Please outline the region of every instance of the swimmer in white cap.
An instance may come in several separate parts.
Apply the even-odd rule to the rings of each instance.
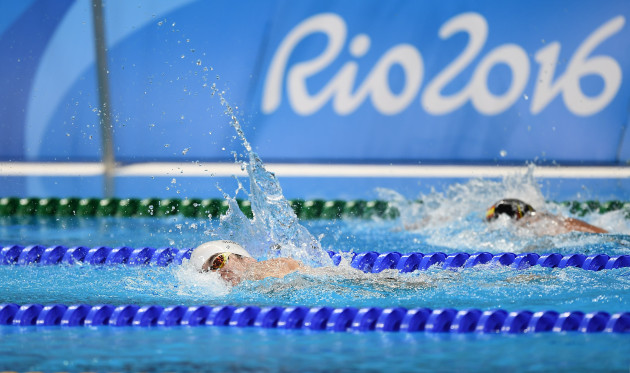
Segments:
[[[261,280],[268,277],[281,278],[304,267],[301,263],[291,258],[275,258],[259,262],[248,253],[244,248],[234,241],[222,240],[218,240],[205,243],[195,248],[190,257],[190,262],[198,272],[217,272],[223,280],[233,285],[237,285],[244,280]]]

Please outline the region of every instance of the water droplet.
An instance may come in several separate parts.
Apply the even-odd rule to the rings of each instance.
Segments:
[[[175,184],[176,183],[176,179],[174,177],[171,181],[171,184]]]
[[[201,66],[202,63],[200,59],[198,59],[196,63],[198,66]]]
[[[507,155],[507,151],[505,150],[501,150],[500,152],[500,156],[502,157],[506,157]]]
[[[163,21],[159,21],[158,24],[158,26],[162,26],[163,25]]]
[[[165,144],[164,147],[167,148],[171,145],[169,144]]]
[[[529,98],[527,94],[524,94],[523,96],[525,100],[528,100]]]
[[[182,114],[180,117],[181,120],[184,120],[185,118],[184,114],[183,116]]]
[[[185,57],[185,55],[181,55],[181,59],[184,59]]]
[[[186,148],[182,151],[183,156],[184,154],[185,156],[190,149],[190,147]]]

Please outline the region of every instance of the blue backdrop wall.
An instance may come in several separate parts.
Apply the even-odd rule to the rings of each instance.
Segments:
[[[284,1],[109,0],[104,2],[116,159],[123,162],[158,161],[230,160],[241,149],[213,87],[224,94],[241,120],[249,140],[265,161],[410,163],[425,162],[496,163],[542,162],[624,164],[630,161],[630,134],[626,129],[630,99],[630,1],[535,1],[521,2],[456,0],[443,3],[412,1]],[[97,161],[102,157],[91,2],[84,0],[0,0],[0,160],[57,161]]]

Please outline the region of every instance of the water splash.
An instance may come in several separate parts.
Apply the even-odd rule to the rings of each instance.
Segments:
[[[312,235],[305,227],[301,225],[293,209],[284,196],[280,184],[275,175],[267,170],[261,159],[253,150],[246,137],[237,117],[221,91],[219,91],[214,83],[211,87],[213,93],[219,96],[224,112],[230,119],[230,123],[236,132],[247,152],[247,161],[242,163],[250,178],[250,192],[248,196],[252,205],[253,219],[249,220],[240,210],[235,200],[236,196],[231,198],[226,196],[230,207],[228,213],[221,220],[221,230],[231,238],[239,242],[260,260],[272,257],[291,257],[311,266],[318,266],[330,264],[330,259],[321,247],[319,240]],[[243,189],[240,183],[238,191]]]
[[[204,232],[205,237],[201,237],[190,246],[196,246],[204,240],[231,239],[240,243],[255,257],[259,260],[282,256],[291,257],[311,266],[329,265],[331,261],[327,254],[321,247],[320,241],[301,225],[289,203],[284,197],[279,183],[274,174],[266,170],[264,163],[253,150],[245,135],[238,118],[238,107],[231,106],[226,98],[226,93],[217,87],[220,75],[216,75],[216,82],[210,83],[210,75],[214,73],[212,67],[203,64],[199,57],[189,58],[189,53],[194,53],[191,39],[175,39],[183,57],[178,59],[190,65],[190,72],[201,80],[201,87],[209,91],[211,97],[218,98],[225,114],[236,133],[232,138],[241,142],[244,152],[233,152],[235,162],[241,163],[242,169],[248,172],[250,184],[250,192],[246,191],[237,179],[238,187],[233,196],[223,193],[229,207],[227,213],[221,217],[218,227],[212,226]],[[253,216],[251,220],[243,214],[238,205],[236,198],[239,193],[246,194],[251,203]],[[180,30],[173,26],[170,31],[179,36]],[[184,91],[192,93],[187,86]]]
[[[516,198],[524,200],[531,204],[536,209],[540,209],[546,206],[545,200],[540,188],[533,175],[534,167],[530,166],[524,174],[517,173],[506,177],[501,180],[473,179],[466,183],[456,183],[449,185],[445,192],[439,192],[433,191],[427,195],[420,194],[417,201],[408,200],[394,191],[380,188],[378,192],[381,198],[388,201],[400,211],[401,223],[409,228],[415,226],[424,226],[433,227],[447,225],[468,215],[473,214],[483,217],[485,210],[495,202],[503,198]]]
[[[552,202],[546,202],[538,182],[534,176],[535,167],[531,164],[526,172],[509,175],[500,180],[474,179],[464,183],[451,184],[444,192],[434,192],[419,196],[418,200],[409,200],[394,191],[383,189],[379,191],[380,198],[388,201],[400,211],[399,221],[401,228],[419,236],[424,242],[433,245],[472,251],[479,250],[495,252],[513,252],[536,251],[580,244],[586,235],[578,233],[571,233],[559,236],[539,236],[530,230],[514,226],[505,215],[492,224],[486,224],[484,220],[486,209],[501,198],[517,198],[528,202],[537,210],[566,216],[570,216],[568,208]],[[587,216],[583,219],[597,224],[594,216]],[[602,227],[618,233],[621,231],[607,225]],[[606,240],[605,236],[596,236],[599,241]]]

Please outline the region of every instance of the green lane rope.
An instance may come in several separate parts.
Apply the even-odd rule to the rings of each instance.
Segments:
[[[6,197],[0,199],[0,216],[24,216],[67,217],[71,216],[90,217],[162,217],[178,215],[189,217],[205,218],[209,216],[217,217],[226,213],[229,204],[223,199],[168,199],[148,198],[144,199],[130,198],[126,199],[112,198],[28,198]],[[398,210],[385,201],[376,201],[354,200],[349,201],[337,200],[326,201],[318,199],[310,200],[295,199],[289,201],[297,216],[302,219],[373,218],[393,218],[399,215]],[[630,219],[630,202],[614,200],[605,202],[593,201],[568,201],[559,203],[570,208],[571,213],[580,216],[595,212],[600,213],[621,210],[625,211],[625,217]],[[251,203],[247,200],[237,199],[237,203],[245,215],[252,218]]]
[[[94,198],[28,198],[6,197],[0,199],[0,216],[50,216],[67,217],[71,216],[88,217],[166,217],[180,214],[187,217],[205,218],[209,216],[217,217],[226,213],[228,209],[228,202],[223,199],[167,199],[149,198],[143,199],[131,198],[127,199],[111,198],[102,199]],[[368,218],[374,217],[391,218],[396,216],[398,212],[385,201],[342,201],[306,200],[296,199],[289,201],[297,216],[302,219],[330,219],[347,217]],[[237,203],[245,215],[251,218],[252,213],[251,203],[247,200],[237,199]]]

